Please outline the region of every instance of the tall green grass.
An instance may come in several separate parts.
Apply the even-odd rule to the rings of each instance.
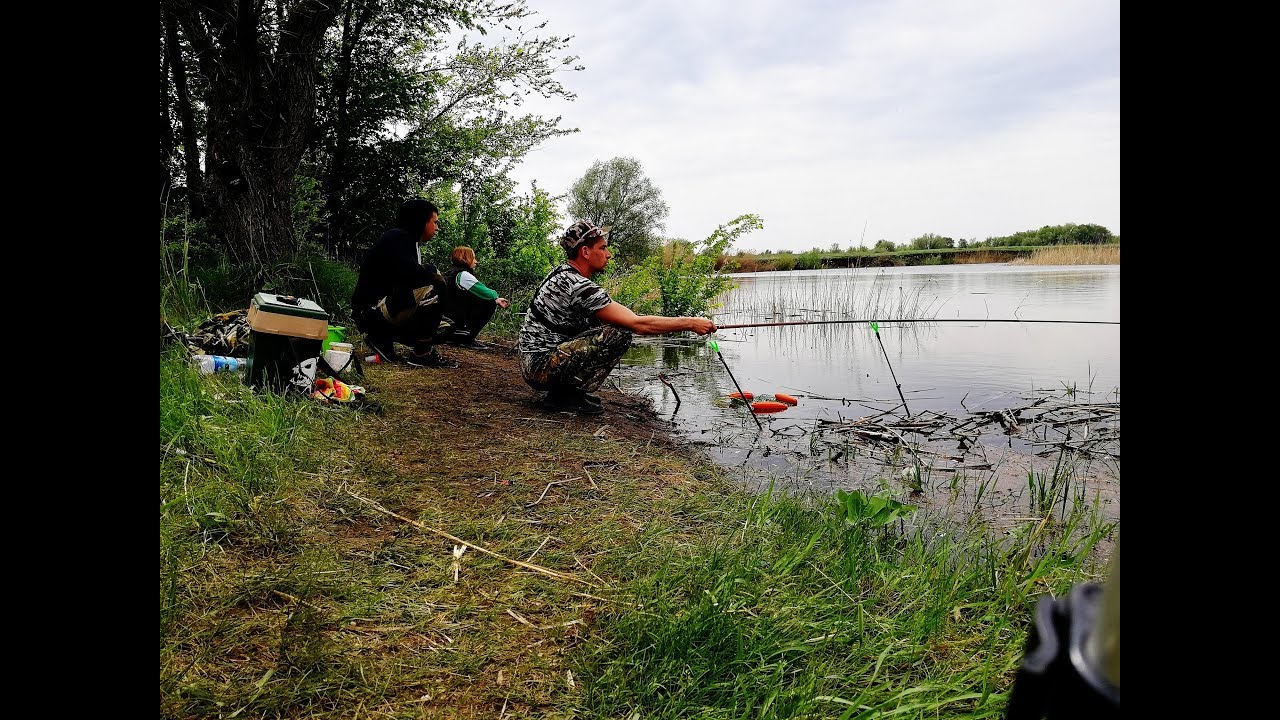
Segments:
[[[1075,503],[1064,519],[1032,521],[1004,537],[979,526],[946,528],[944,518],[917,518],[880,525],[848,516],[833,499],[786,497],[768,493],[717,511],[716,531],[684,545],[666,542],[667,530],[655,529],[636,539],[634,554],[622,561],[637,579],[629,589],[630,606],[622,606],[608,618],[604,639],[583,662],[579,675],[597,678],[587,689],[585,704],[592,717],[701,718],[878,717],[1002,717],[1011,681],[1022,654],[1026,624],[1038,594],[1061,591],[1100,572],[1090,558],[1095,545],[1113,529],[1082,503]]]
[[[187,630],[175,623],[209,598],[205,592],[207,567],[198,570],[230,544],[263,556],[297,553],[302,520],[297,499],[283,479],[319,466],[324,456],[310,446],[324,447],[328,419],[322,406],[308,399],[253,392],[234,374],[199,375],[186,359],[184,349],[174,347],[160,359],[160,622],[161,650],[181,644]]]

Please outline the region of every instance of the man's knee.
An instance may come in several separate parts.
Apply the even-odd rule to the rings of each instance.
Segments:
[[[629,348],[634,336],[631,331],[612,325],[605,325],[600,340],[600,346],[605,353],[612,358],[620,358]]]
[[[547,354],[533,354],[521,353],[520,358],[521,375],[528,386],[537,391],[547,391],[550,387],[550,369]]]

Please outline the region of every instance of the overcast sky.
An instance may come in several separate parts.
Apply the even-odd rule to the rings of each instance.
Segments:
[[[741,239],[735,249],[778,250],[908,241],[925,233],[978,240],[1051,225],[1094,222],[1120,234],[1120,77],[1119,0],[1057,0],[1053,2],[933,0],[528,0],[549,33],[575,35],[569,49],[587,69],[560,75],[577,100],[538,101],[525,107],[534,113],[563,116],[563,125],[581,132],[547,141],[512,172],[525,191],[531,179],[554,194],[564,193],[596,160],[637,158],[670,207],[663,235],[697,241],[744,212],[762,215],[765,227]]]

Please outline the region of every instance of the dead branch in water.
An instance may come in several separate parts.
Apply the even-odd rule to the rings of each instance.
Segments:
[[[664,373],[658,373],[657,377],[666,387],[670,389],[675,398],[676,404],[673,410],[672,417],[678,412],[681,402],[681,400],[674,386],[669,381]]]

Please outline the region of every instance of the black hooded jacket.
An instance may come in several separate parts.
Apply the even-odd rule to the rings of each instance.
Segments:
[[[432,207],[427,201],[415,199],[405,202],[397,213],[397,226],[384,232],[370,249],[363,263],[352,298],[352,311],[356,313],[371,307],[395,289],[411,289],[425,286],[439,276],[435,265],[421,263],[417,244],[431,215]]]

